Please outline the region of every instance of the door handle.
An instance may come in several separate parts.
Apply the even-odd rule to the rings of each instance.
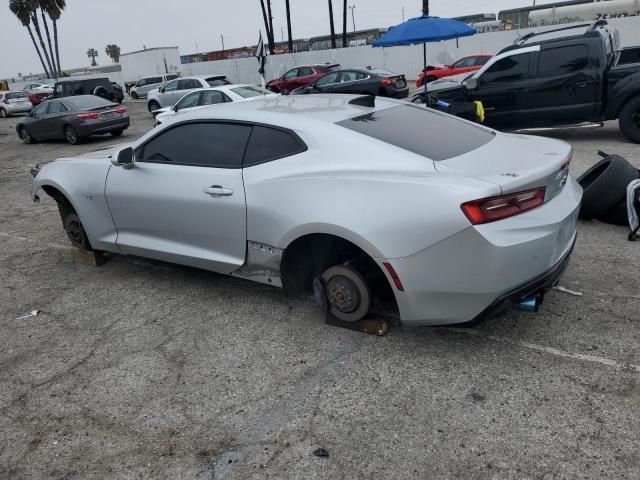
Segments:
[[[223,188],[222,186],[218,185],[214,185],[205,189],[202,191],[206,194],[214,196],[230,196],[234,193],[232,189]]]
[[[576,87],[582,88],[588,86],[589,83],[587,82],[581,82],[576,84]]]

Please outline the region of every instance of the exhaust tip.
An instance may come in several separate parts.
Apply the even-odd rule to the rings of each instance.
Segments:
[[[531,296],[533,297],[528,297],[522,300],[517,306],[518,309],[522,311],[531,312],[535,313],[539,311],[540,303],[541,305],[541,300],[539,296]]]

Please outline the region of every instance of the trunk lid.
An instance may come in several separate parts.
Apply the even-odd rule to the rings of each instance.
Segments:
[[[567,182],[569,165],[572,153],[571,146],[565,142],[541,137],[497,133],[495,139],[468,153],[457,157],[434,163],[439,172],[450,174],[458,174],[471,177],[497,185],[501,188],[503,194],[518,192],[546,187],[545,201],[549,200],[559,193]]]

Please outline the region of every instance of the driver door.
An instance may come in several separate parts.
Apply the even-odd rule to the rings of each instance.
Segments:
[[[206,269],[227,274],[244,264],[246,249],[246,208],[242,169],[242,158],[251,132],[252,126],[214,122],[190,122],[176,125],[165,129],[136,148],[134,168],[110,167],[105,190],[108,205],[117,230],[117,245],[125,253]]]
[[[496,61],[479,77],[478,87],[468,92],[469,99],[482,101],[486,115],[486,123],[491,126],[516,127],[526,122],[531,105],[529,91],[532,81],[532,71],[535,65],[535,56],[538,52],[527,52],[504,57]]]

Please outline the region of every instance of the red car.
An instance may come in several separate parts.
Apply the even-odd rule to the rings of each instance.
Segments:
[[[442,78],[455,75],[479,70],[483,66],[495,55],[492,54],[480,54],[463,57],[451,65],[433,66],[427,66],[426,72],[423,70],[420,74],[418,79],[415,85],[419,88],[423,86],[426,78],[426,83]]]
[[[286,72],[282,77],[274,79],[267,83],[266,88],[276,93],[281,93],[284,91],[292,91],[298,88],[306,86],[333,70],[341,66],[337,64],[316,64],[314,65],[306,65],[296,67]]]

